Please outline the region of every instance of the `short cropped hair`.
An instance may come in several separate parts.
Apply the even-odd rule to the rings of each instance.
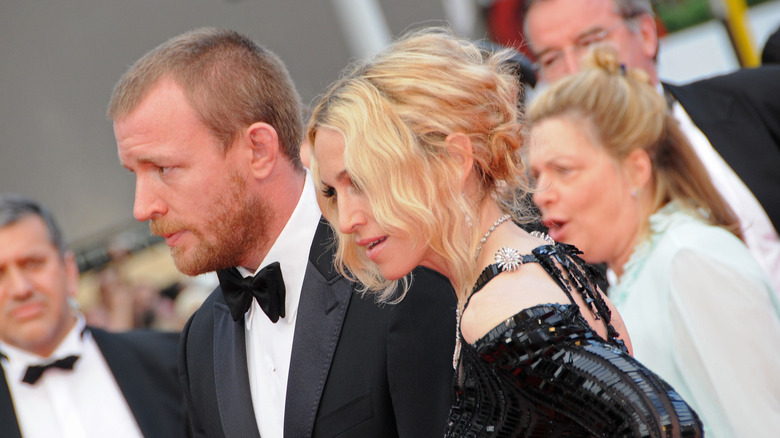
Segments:
[[[294,162],[300,163],[299,152],[303,129],[301,101],[286,67],[274,53],[262,47],[247,37],[235,31],[213,28],[200,28],[175,37],[147,53],[126,71],[113,90],[107,113],[111,120],[121,119],[134,111],[152,88],[165,78],[171,78],[183,88],[186,97],[202,121],[223,145],[225,152],[236,139],[242,129],[256,122],[266,122],[277,131],[282,150]]]
[[[43,221],[48,231],[49,240],[58,251],[63,258],[67,250],[62,233],[52,213],[47,209],[30,198],[15,194],[2,194],[0,197],[0,229],[11,225],[22,219],[32,216],[40,217]]]
[[[468,218],[475,218],[479,200],[469,200],[457,187],[462,174],[460,159],[450,152],[446,139],[450,134],[463,133],[471,140],[474,161],[472,172],[480,182],[481,199],[492,197],[503,203],[505,210],[519,219],[526,213],[518,197],[527,187],[520,152],[523,141],[523,128],[519,106],[521,86],[506,60],[514,54],[510,49],[490,54],[472,42],[457,37],[448,29],[433,28],[415,31],[399,39],[372,59],[352,66],[327,92],[312,112],[307,132],[309,142],[314,147],[318,128],[331,128],[341,133],[345,140],[345,165],[354,184],[367,195],[375,218],[382,227],[409,237],[420,245],[426,245],[449,262],[454,277],[453,284],[461,299],[471,281],[478,227],[468,228]],[[352,274],[371,290],[378,291],[380,300],[388,301],[398,284],[384,280],[377,268],[357,247],[352,237],[338,232],[337,266]],[[333,223],[339,222],[336,203],[326,199],[321,204],[326,217]],[[312,159],[315,183],[320,184],[317,163]]]

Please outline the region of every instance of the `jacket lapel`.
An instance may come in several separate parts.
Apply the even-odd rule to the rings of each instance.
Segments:
[[[0,365],[0,433],[3,437],[14,438],[22,438],[9,388],[8,387],[3,367]]]
[[[249,383],[246,352],[244,321],[234,322],[227,306],[222,302],[216,301],[214,305],[214,359],[215,389],[218,402],[219,415],[224,433],[226,438],[260,437],[256,422]]]
[[[340,334],[344,319],[353,291],[353,284],[336,273],[332,265],[334,247],[331,230],[327,222],[321,220],[311,247],[309,262],[303,284],[295,331],[287,389],[284,426],[284,436],[311,436],[320,400]]]
[[[89,327],[90,332],[127,403],[142,433],[147,436],[157,431],[160,412],[154,409],[150,409],[148,402],[150,398],[155,396],[152,389],[146,383],[140,384],[136,373],[142,367],[137,356],[125,344],[118,335],[93,327]]]

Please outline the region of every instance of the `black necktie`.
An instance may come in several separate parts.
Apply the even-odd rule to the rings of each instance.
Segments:
[[[72,370],[76,361],[79,359],[79,356],[72,355],[62,359],[60,359],[50,363],[41,365],[32,365],[28,367],[22,381],[29,384],[34,384],[38,381],[45,371],[51,368],[59,368],[67,370]]]
[[[274,262],[263,268],[254,276],[243,278],[236,268],[220,270],[217,273],[222,292],[230,310],[232,318],[237,321],[242,317],[250,307],[254,296],[260,306],[272,322],[276,323],[280,317],[285,317],[285,288],[279,262]]]

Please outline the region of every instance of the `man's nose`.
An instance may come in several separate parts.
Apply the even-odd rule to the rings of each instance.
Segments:
[[[25,298],[31,294],[34,289],[23,269],[16,264],[12,264],[7,267],[0,283],[1,287],[7,290],[10,296],[16,298],[16,299]]]
[[[157,196],[150,183],[138,178],[136,184],[133,214],[136,220],[143,222],[147,220],[155,218],[166,213],[164,202]]]

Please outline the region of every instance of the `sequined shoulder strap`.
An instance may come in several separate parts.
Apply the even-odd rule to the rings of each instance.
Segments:
[[[472,290],[472,295],[480,290],[493,278],[502,272],[509,270],[513,270],[517,268],[517,266],[511,267],[502,261],[499,261],[488,266],[482,271],[479,277],[478,277]],[[537,262],[539,261],[534,254],[527,254],[525,255],[519,256],[518,266],[523,264]]]
[[[512,248],[501,248],[496,254],[496,263],[487,266],[481,273],[476,281],[471,293],[466,302],[464,308],[468,306],[471,298],[496,276],[505,271],[511,271],[526,263],[538,263],[561,289],[568,298],[572,304],[576,304],[572,292],[580,295],[587,306],[591,308],[597,320],[602,318],[606,324],[609,337],[617,342],[622,343],[619,339],[619,334],[611,324],[611,312],[608,306],[597,289],[597,276],[600,275],[596,269],[583,261],[578,255],[582,253],[573,246],[563,243],[555,243],[536,247],[531,254],[520,255],[518,251]]]
[[[571,293],[577,293],[592,311],[596,320],[602,319],[605,323],[610,340],[625,348],[620,335],[611,323],[611,311],[598,289],[598,279],[601,275],[596,268],[588,264],[578,256],[583,253],[575,247],[564,243],[555,243],[557,244],[539,247],[533,250],[541,265],[569,298],[575,304]]]
[[[471,297],[478,292],[491,280],[499,274],[505,271],[511,271],[517,269],[520,265],[528,263],[540,262],[534,254],[530,254],[520,255],[516,249],[505,247],[496,252],[496,263],[486,266],[477,279],[471,293],[465,302],[464,309],[469,305]]]
[[[504,247],[497,251],[495,257],[496,262],[486,267],[477,279],[471,293],[466,302],[465,307],[469,304],[471,297],[482,289],[489,281],[502,272],[516,270],[522,265],[528,263],[539,263],[552,278],[555,283],[561,288],[572,304],[576,303],[571,294],[572,288],[569,283],[573,280],[575,284],[575,289],[582,295],[585,302],[592,307],[597,316],[606,316],[606,321],[610,320],[609,311],[599,294],[591,287],[596,284],[592,274],[583,273],[584,263],[577,256],[581,252],[571,245],[560,243],[554,243],[534,248],[531,254],[521,255],[516,249]],[[563,264],[566,268],[565,272],[556,266],[556,262]]]

